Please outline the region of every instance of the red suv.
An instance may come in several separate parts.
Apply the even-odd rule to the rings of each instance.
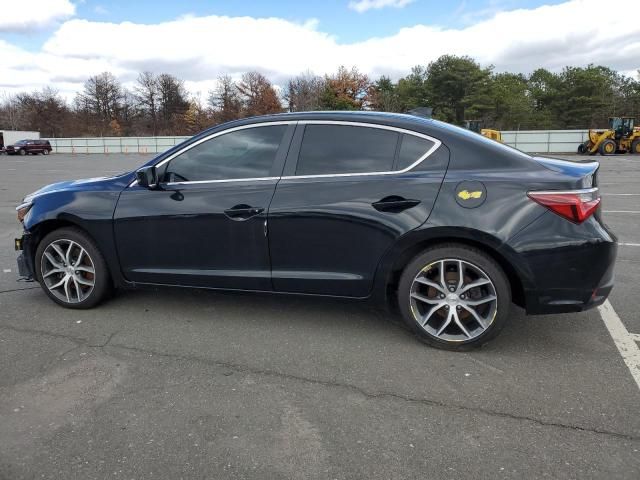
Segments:
[[[25,140],[21,140],[12,145],[7,145],[6,150],[7,154],[16,154],[25,155],[28,153],[32,154],[36,154],[41,153],[45,155],[49,154],[52,150],[49,140],[35,140],[27,139]]]

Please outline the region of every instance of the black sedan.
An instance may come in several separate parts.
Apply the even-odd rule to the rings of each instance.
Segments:
[[[375,299],[395,303],[407,323],[425,343],[444,348],[460,349],[483,344],[497,334],[507,321],[512,301],[532,314],[582,311],[603,303],[612,288],[616,241],[600,218],[596,163],[578,163],[533,157],[471,132],[437,121],[399,114],[315,112],[276,115],[244,119],[212,128],[156,157],[136,171],[113,177],[55,183],[27,196],[17,210],[25,232],[16,242],[21,275],[36,279],[53,302],[69,308],[91,308],[107,297],[111,289],[147,285],[162,285]]]

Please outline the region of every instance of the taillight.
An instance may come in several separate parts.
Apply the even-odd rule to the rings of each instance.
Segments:
[[[532,191],[527,194],[531,199],[549,209],[555,213],[575,223],[582,223],[592,215],[597,209],[601,200],[599,195],[598,188],[585,189],[568,191]]]

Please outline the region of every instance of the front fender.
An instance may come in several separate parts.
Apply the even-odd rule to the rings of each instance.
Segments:
[[[99,181],[81,188],[63,188],[37,193],[30,198],[33,204],[24,221],[25,236],[29,238],[25,246],[25,255],[32,266],[37,246],[44,236],[55,229],[66,226],[76,226],[85,232],[93,239],[108,265],[114,281],[118,284],[122,284],[113,233],[113,216],[121,191],[127,186],[129,177],[118,177],[107,181]]]

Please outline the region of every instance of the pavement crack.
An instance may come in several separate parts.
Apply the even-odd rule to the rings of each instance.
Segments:
[[[603,435],[634,441],[640,441],[640,436],[625,434],[604,429],[586,427],[564,423],[544,420],[526,415],[518,415],[490,409],[443,402],[442,401],[390,392],[373,392],[355,385],[338,381],[334,379],[328,380],[316,379],[275,370],[255,368],[245,365],[202,357],[195,355],[185,355],[160,352],[153,350],[119,344],[111,344],[112,340],[121,330],[111,333],[105,342],[98,344],[90,344],[84,339],[70,335],[55,333],[32,329],[26,329],[0,325],[0,329],[5,329],[20,332],[68,339],[82,346],[89,348],[103,348],[107,347],[162,357],[175,360],[194,361],[207,365],[226,368],[241,373],[248,373],[256,375],[273,377],[327,387],[347,389],[358,393],[369,399],[387,398],[417,404],[463,412],[478,413],[493,417],[533,423],[541,426],[559,428],[580,432]]]
[[[118,331],[112,332],[109,336],[106,341],[101,344],[87,344],[87,347],[94,348],[103,348],[109,345],[114,336],[121,332],[120,331],[119,329]]]
[[[10,330],[19,333],[25,333],[37,335],[47,336],[66,339],[81,345],[86,345],[86,340],[80,337],[76,337],[71,335],[39,330],[36,329],[22,328],[4,325],[0,325],[0,329]]]
[[[517,415],[480,407],[474,407],[444,402],[426,398],[414,397],[393,392],[372,392],[358,386],[333,380],[316,379],[267,369],[258,369],[249,366],[195,356],[166,353],[141,348],[122,345],[110,345],[111,348],[120,349],[179,360],[195,361],[209,365],[226,368],[241,373],[248,373],[256,375],[268,376],[329,387],[348,389],[356,392],[370,399],[389,398],[402,401],[464,412],[479,413],[489,416],[529,422],[542,426],[566,429],[580,432],[604,435],[627,440],[640,441],[640,436],[631,435],[603,429],[585,427],[558,422],[548,421],[525,415]]]
[[[36,286],[32,287],[18,288],[14,289],[0,290],[0,294],[6,293],[10,293],[15,292],[29,290],[37,289],[42,288],[39,286]]]

